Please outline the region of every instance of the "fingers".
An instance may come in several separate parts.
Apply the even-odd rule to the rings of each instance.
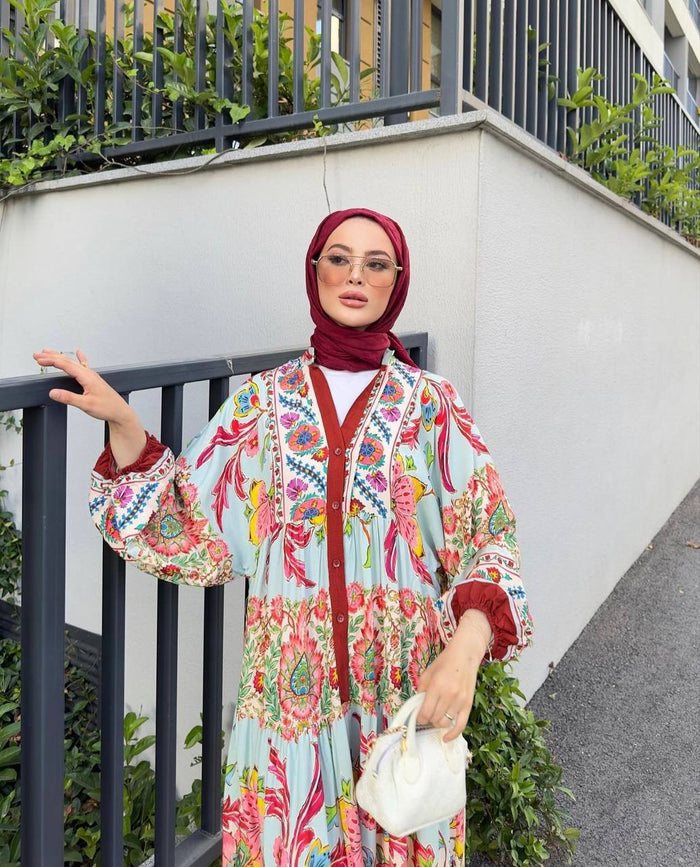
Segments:
[[[443,741],[448,742],[455,739],[461,735],[467,724],[471,708],[471,704],[469,708],[459,711],[456,715],[453,722],[450,723],[450,727],[443,736]]]
[[[61,352],[50,350],[43,350],[34,354],[33,356],[39,365],[43,367],[54,367],[61,370],[72,376],[77,376],[75,375],[85,368],[80,362],[73,359]]]
[[[53,350],[43,349],[33,354],[34,358],[42,368],[52,367],[62,371],[77,380],[78,384],[87,391],[88,379],[86,379],[87,359],[82,351],[78,350],[76,354],[77,361],[62,353]],[[53,401],[78,408],[88,412],[85,402],[86,395],[62,389],[50,389],[49,396]],[[89,374],[94,377],[94,373]]]
[[[462,672],[445,663],[445,657],[439,657],[423,673],[418,683],[418,690],[426,693],[417,720],[419,724],[428,724],[447,731],[443,738],[447,742],[459,736],[467,724],[472,706],[475,682],[470,673]]]
[[[84,396],[70,391],[59,389],[53,389],[49,391],[49,397],[56,402],[75,407],[80,409],[84,409]]]

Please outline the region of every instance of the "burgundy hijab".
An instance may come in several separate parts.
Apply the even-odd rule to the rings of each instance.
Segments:
[[[316,362],[332,369],[355,371],[376,369],[380,367],[384,352],[389,346],[393,349],[398,360],[415,367],[404,346],[391,330],[406,300],[410,275],[409,253],[405,237],[400,227],[393,219],[374,211],[361,208],[332,212],[321,222],[308,249],[306,259],[306,286],[311,309],[311,317],[316,327],[310,341],[314,348]],[[321,306],[318,289],[316,269],[311,260],[319,255],[332,232],[347,219],[358,216],[370,219],[379,224],[389,237],[394,248],[397,262],[402,268],[393,287],[388,305],[382,316],[363,331],[339,325],[328,316]]]

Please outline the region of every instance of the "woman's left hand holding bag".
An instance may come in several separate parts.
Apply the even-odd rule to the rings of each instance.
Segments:
[[[452,638],[444,649],[420,677],[417,690],[426,693],[418,719],[418,724],[430,724],[436,727],[449,729],[443,737],[444,741],[450,741],[461,735],[467,723],[472,705],[478,670],[491,641],[492,631],[484,613],[474,608],[464,613]]]

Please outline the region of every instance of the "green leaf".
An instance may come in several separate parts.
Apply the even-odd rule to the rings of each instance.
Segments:
[[[201,725],[196,725],[186,735],[184,743],[185,748],[188,749],[202,742],[203,729]]]
[[[0,767],[18,763],[20,758],[21,752],[20,747],[15,745],[14,745],[0,749]]]

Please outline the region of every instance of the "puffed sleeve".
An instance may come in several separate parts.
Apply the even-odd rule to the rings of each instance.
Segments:
[[[93,521],[109,545],[125,559],[157,577],[175,582],[207,586],[221,584],[235,577],[248,577],[254,573],[261,544],[270,531],[272,522],[264,455],[267,413],[261,384],[257,377],[247,381],[221,408],[178,458],[151,434],[138,461],[118,471],[108,445],[98,460],[91,476],[90,510]]]
[[[520,557],[515,532],[515,518],[490,455],[474,423],[452,385],[447,380],[431,376],[426,378],[420,396],[424,433],[433,487],[439,504],[444,544],[436,551],[446,578],[447,588],[440,601],[440,633],[445,644],[452,637],[462,614],[469,609],[480,609],[487,617],[493,633],[489,658],[505,661],[514,657],[530,643],[533,629],[525,593],[520,576]]]

